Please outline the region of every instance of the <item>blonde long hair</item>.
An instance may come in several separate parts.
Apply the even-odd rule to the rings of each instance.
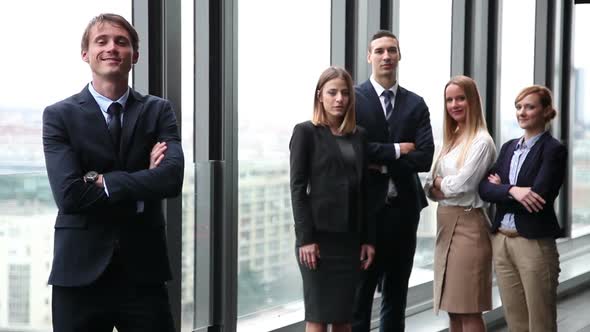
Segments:
[[[446,100],[446,90],[449,85],[453,84],[458,86],[464,91],[468,106],[466,112],[465,128],[461,128],[463,135],[466,135],[464,143],[457,161],[457,167],[460,168],[464,164],[466,156],[472,144],[475,137],[479,131],[483,130],[488,131],[481,104],[481,98],[476,83],[472,78],[462,75],[458,75],[450,79],[445,86],[443,94],[444,98],[443,142],[443,146],[435,164],[433,168],[433,176],[440,159],[452,150],[459,138],[458,134],[459,128],[459,123],[452,118],[447,111]]]
[[[344,69],[340,67],[332,66],[323,71],[318,81],[314,94],[314,108],[312,120],[312,123],[317,126],[319,125],[328,126],[328,122],[325,109],[319,98],[326,83],[334,79],[339,78],[344,80],[349,91],[349,101],[345,111],[345,116],[339,128],[339,132],[342,134],[354,133],[356,129],[355,104],[353,81],[349,73]]]

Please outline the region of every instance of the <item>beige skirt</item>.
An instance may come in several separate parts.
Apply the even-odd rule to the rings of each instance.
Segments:
[[[463,207],[438,205],[437,214],[437,232],[434,263],[434,311],[438,314],[439,309],[452,313],[477,313],[491,310],[492,264],[492,251],[487,217],[481,209],[467,209]]]

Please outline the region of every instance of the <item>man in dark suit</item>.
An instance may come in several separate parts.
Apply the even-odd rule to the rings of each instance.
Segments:
[[[369,45],[367,58],[372,67],[371,78],[355,88],[356,100],[357,123],[367,130],[369,166],[369,200],[377,221],[377,234],[376,263],[373,268],[365,272],[357,290],[353,331],[364,332],[369,330],[373,297],[376,286],[379,282],[382,294],[380,317],[380,331],[403,331],[405,327],[405,313],[408,283],[413,264],[413,258],[416,247],[416,233],[421,209],[428,205],[417,173],[429,171],[434,151],[434,146],[428,108],[422,97],[399,86],[397,80],[397,68],[401,56],[397,37],[388,31],[379,31],[372,38]]]
[[[128,76],[132,66],[138,59],[138,33],[121,15],[101,14],[93,19],[87,27],[82,40],[82,59],[90,65],[93,80],[79,93],[46,108],[43,114],[43,143],[48,176],[58,211],[55,226],[54,257],[49,282],[53,287],[52,300],[53,330],[57,332],[112,332],[114,326],[120,332],[139,331],[168,332],[174,329],[165,282],[171,279],[167,250],[162,199],[175,196],[181,192],[184,161],[174,113],[169,101],[153,96],[143,96],[128,86]]]

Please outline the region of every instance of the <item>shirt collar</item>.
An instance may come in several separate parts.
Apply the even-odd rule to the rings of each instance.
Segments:
[[[545,132],[536,135],[527,140],[525,140],[525,136],[521,137],[518,142],[516,148],[517,150],[522,149],[529,149],[533,147],[540,138]]]
[[[130,93],[129,86],[125,93],[119,99],[114,101],[102,95],[96,91],[90,82],[88,86],[89,91],[99,106],[102,112],[106,113],[109,107],[113,102],[117,102],[122,105],[123,110],[124,109]]]
[[[380,85],[375,79],[373,75],[370,76],[370,81],[376,92],[378,96],[381,96],[385,90],[385,88]],[[393,92],[394,99],[397,94],[398,86],[399,86],[397,80],[396,82],[389,90]]]

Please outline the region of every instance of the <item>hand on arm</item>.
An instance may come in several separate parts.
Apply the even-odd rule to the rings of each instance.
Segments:
[[[512,144],[512,140],[503,145],[496,161],[490,169],[485,173],[483,175],[478,187],[478,192],[481,198],[485,201],[495,203],[514,203],[514,200],[510,197],[509,190],[512,186],[508,183],[502,183],[502,179],[499,175],[502,169],[505,169],[506,165],[504,163],[507,158],[507,149]],[[507,173],[505,173],[506,178],[507,180]]]
[[[159,165],[164,158],[164,152],[166,151],[167,147],[165,142],[157,142],[153,147],[150,153],[150,160],[149,169],[151,170],[159,166]],[[102,174],[99,174],[97,180],[93,183],[98,187],[104,189],[106,194],[109,195],[108,189]],[[137,200],[136,203],[136,212],[140,213],[144,211],[144,204],[145,204],[143,200]]]
[[[491,173],[488,177],[488,181],[493,184],[498,185],[502,184],[501,183],[501,179],[500,176],[496,173],[492,174]]]
[[[141,170],[135,172],[115,171],[105,174],[110,197],[113,201],[130,200],[151,200],[160,199],[177,196],[181,193],[184,171],[184,159],[174,113],[170,105],[166,103],[165,108],[161,112],[157,125],[158,129],[157,139],[159,140],[160,145],[156,144],[152,149],[148,158],[149,162],[150,168]],[[161,145],[165,141],[165,149]],[[165,153],[165,157],[159,155]],[[155,150],[160,152],[153,153]]]
[[[433,183],[433,187],[440,190],[441,188],[441,184],[443,179],[442,177],[437,175],[434,180]]]
[[[531,187],[524,187],[512,186],[508,191],[509,195],[515,200],[519,202],[529,213],[538,212],[544,209],[547,202],[553,203],[558,194],[560,186],[561,186],[566,172],[567,150],[562,144],[549,142],[542,148],[545,150],[542,155],[541,165]]]
[[[521,187],[513,186],[509,191],[510,195],[520,203],[524,206],[529,213],[542,211],[543,207],[546,202],[542,197],[533,191],[532,191],[530,187]]]
[[[157,142],[153,147],[150,153],[150,161],[149,168],[150,170],[158,167],[164,158],[166,149],[167,149],[166,142]],[[98,180],[93,183],[100,188],[105,188],[104,180],[102,174],[98,174]]]
[[[317,268],[318,260],[320,257],[320,251],[318,243],[310,243],[312,244],[302,245],[299,249],[299,259],[301,264],[313,270]]]
[[[507,169],[506,161],[512,156],[507,154],[508,149],[515,144],[515,139],[504,144],[501,151],[498,160],[490,172],[487,178],[480,182],[479,193],[483,199],[492,202],[500,202],[513,204],[515,208],[522,207],[530,213],[542,211],[547,201],[552,202],[557,195],[560,187],[562,183],[566,168],[567,151],[563,145],[555,145],[542,154],[541,166],[531,187],[520,187],[501,182],[502,179],[498,176],[498,171],[502,166],[502,161],[504,161],[504,168]],[[521,204],[516,204],[516,201]]]
[[[434,145],[428,108],[422,99],[410,113],[417,114],[415,118],[405,120],[408,121],[416,121],[416,129],[414,137],[410,138],[411,143],[405,142],[400,142],[400,158],[393,163],[394,169],[390,171],[398,174],[409,175],[419,172],[428,172],[431,168],[434,151]],[[412,145],[406,145],[404,144],[414,144]]]
[[[363,270],[367,270],[371,265],[374,259],[375,253],[375,249],[373,245],[369,244],[362,244],[361,247],[361,256],[360,254],[361,267]]]
[[[166,154],[164,154],[167,148],[166,143],[167,142],[157,142],[152,149],[150,155],[150,162],[149,169],[153,169],[159,166],[165,155]]]
[[[101,174],[99,174],[97,179],[94,184],[100,188],[104,188],[104,182],[103,175]]]
[[[435,186],[441,190],[447,198],[457,197],[477,190],[481,181],[488,173],[489,167],[495,158],[496,153],[494,144],[491,138],[487,135],[483,136],[477,135],[468,150],[463,163],[454,174],[448,174],[443,178],[435,179]]]
[[[435,201],[436,199],[436,201],[444,199],[445,197],[444,193],[439,189],[433,186],[430,190],[430,194]]]
[[[403,143],[399,143],[400,149],[400,156],[403,155],[405,155],[411,152],[416,150],[416,146],[414,143],[408,142],[401,142]]]
[[[432,187],[430,189],[430,193],[431,197],[435,200],[441,200],[445,198],[445,196],[441,189],[441,185],[442,181],[443,178],[437,175],[433,181],[432,183]]]

